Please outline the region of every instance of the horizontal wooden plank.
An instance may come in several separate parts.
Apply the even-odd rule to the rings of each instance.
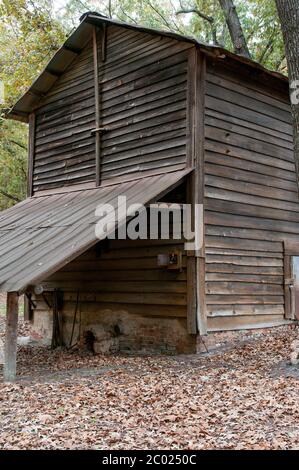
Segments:
[[[123,304],[108,302],[97,302],[92,298],[89,300],[82,300],[80,296],[80,304],[81,310],[85,312],[85,314],[91,313],[95,313],[99,315],[103,312],[111,311],[113,312],[126,313],[144,316],[157,317],[169,317],[186,318],[187,314],[186,306],[176,305],[154,305],[156,306],[141,304],[131,304],[121,303]],[[68,315],[69,312],[73,319],[73,315],[76,303],[76,294],[66,294],[66,297],[64,305],[64,315]],[[47,311],[48,307],[45,303],[39,300],[37,307],[36,314],[40,311]]]
[[[72,279],[68,281],[47,281],[43,284],[44,290],[52,290],[55,288],[61,288],[64,292],[69,291],[74,292],[78,291],[82,292],[105,293],[113,293],[122,297],[122,293],[134,293],[139,294],[144,293],[148,294],[149,293],[157,294],[162,293],[186,293],[186,282],[182,281],[166,281],[161,282],[161,280],[153,281],[142,281],[138,280],[130,281],[125,281],[119,282],[115,280],[111,281],[104,280],[98,281],[87,280],[86,276],[78,280]]]
[[[240,305],[257,304],[261,304],[270,305],[272,304],[277,305],[284,305],[284,298],[282,295],[278,296],[272,295],[228,295],[219,294],[215,295],[206,295],[206,303],[209,305]]]
[[[283,295],[283,286],[271,284],[238,282],[211,281],[206,283],[206,293],[215,295],[219,294],[240,295],[245,295],[243,294],[252,295],[272,295],[276,296],[279,295]]]
[[[266,197],[243,193],[242,193],[228,189],[217,188],[210,186],[206,186],[205,190],[205,194],[206,198],[210,198],[211,200],[208,204],[213,205],[212,199],[213,200],[218,199],[222,201],[228,201],[238,203],[243,203],[247,205],[255,206],[257,210],[257,213],[263,213],[263,208],[272,208],[288,212],[290,211],[295,213],[295,218],[298,211],[298,204],[295,202],[285,201],[276,199],[272,199],[268,196]],[[277,219],[277,214],[280,218],[279,210],[278,213],[275,212],[276,217]],[[229,208],[233,211],[233,206]],[[214,205],[216,211],[217,202],[215,206]],[[266,216],[267,209],[264,215]]]
[[[226,88],[238,91],[246,95],[253,97],[263,103],[268,103],[275,107],[276,107],[285,111],[290,111],[289,95],[286,91],[274,89],[267,84],[262,82],[251,75],[249,76],[245,73],[236,74],[232,71],[230,66],[226,67],[224,63],[212,63],[208,61],[207,66],[207,78],[208,80],[221,85]]]
[[[206,281],[212,281],[241,282],[267,284],[276,284],[283,285],[283,276],[274,275],[258,274],[252,274],[230,273],[206,272]]]
[[[283,239],[283,233],[299,235],[299,224],[295,222],[289,222],[278,220],[260,219],[253,217],[239,216],[232,214],[227,214],[209,211],[207,210],[205,215],[207,224],[230,227],[235,227],[245,229],[258,229],[264,231],[264,232],[268,231],[280,232],[280,239]],[[261,235],[264,236],[265,240],[265,233]]]
[[[212,248],[206,247],[205,253],[211,255],[218,255],[241,256],[259,257],[264,258],[283,258],[283,253],[281,250],[273,252],[269,251],[265,252],[261,251],[246,250],[246,249],[242,250],[235,248]],[[242,248],[246,248],[245,244]]]
[[[187,300],[185,294],[169,293],[165,294],[161,293],[124,293],[112,292],[110,293],[102,293],[92,294],[95,302],[106,302],[120,304],[131,304],[154,305],[186,305]]]
[[[217,98],[207,95],[206,98],[206,104],[207,108],[226,114],[232,115],[246,121],[257,124],[261,126],[275,130],[288,135],[292,135],[292,127],[290,124],[282,122],[267,115],[259,113],[253,110],[247,109],[241,106],[237,102],[233,103],[226,101],[221,98]]]
[[[84,282],[96,281],[99,283],[102,281],[155,281],[159,282],[164,281],[169,282],[186,281],[186,271],[180,272],[172,270],[163,269],[157,270],[144,270],[141,269],[137,270],[132,270],[128,271],[124,270],[104,271],[92,271],[88,272],[84,271],[72,271],[64,272],[63,269],[44,281],[46,282],[42,285],[47,285],[48,282],[54,282],[58,283],[68,281],[66,282],[86,281]]]
[[[121,259],[117,262],[114,260],[110,260],[84,261],[74,261],[71,267],[66,266],[63,271],[66,271],[75,269],[83,271],[98,270],[102,271],[105,270],[124,270],[147,269],[162,269],[157,264],[157,258],[155,257],[153,258],[148,258],[132,259],[129,261],[126,259]],[[186,264],[183,259],[183,266],[185,269]]]
[[[206,124],[209,126],[225,130],[229,132],[238,134],[245,137],[250,137],[254,138],[258,141],[265,141],[282,149],[286,149],[293,150],[292,137],[286,134],[282,134],[277,131],[256,125],[256,124],[247,122],[232,116],[218,112],[214,110],[207,109],[205,116]]]
[[[210,175],[223,177],[238,181],[238,182],[242,181],[262,185],[268,187],[282,189],[294,192],[298,192],[297,191],[296,181],[290,181],[276,177],[268,177],[271,175],[263,175],[256,172],[230,167],[225,166],[227,165],[221,165],[219,161],[216,164],[207,162],[205,166],[206,173]],[[228,161],[231,157],[227,157]]]
[[[283,262],[282,258],[265,258],[257,257],[243,256],[221,255],[209,255],[209,253],[206,257],[206,263],[221,263],[238,265],[242,266],[283,266]]]
[[[206,138],[208,139],[217,141],[225,145],[230,145],[247,150],[251,152],[255,152],[272,157],[274,157],[290,162],[294,162],[293,152],[289,149],[278,147],[265,141],[258,141],[255,139],[247,136],[245,140],[244,136],[228,131],[214,127],[206,126],[205,131]]]
[[[231,264],[223,263],[222,260],[218,263],[206,264],[206,273],[228,273],[254,275],[254,274],[263,275],[270,275],[279,276],[283,275],[283,266],[278,267],[274,266],[252,266],[237,264]]]
[[[259,223],[259,225],[262,224],[264,219],[270,219],[289,222],[299,222],[299,211],[296,212],[271,208],[261,206],[257,204],[244,204],[240,202],[224,201],[217,199],[212,199],[208,198],[206,201],[206,206],[207,210],[219,212],[223,212],[226,214],[236,214],[242,216],[251,216],[256,218],[262,219]],[[299,203],[297,209],[299,209]]]
[[[276,242],[283,242],[286,238],[290,240],[298,241],[298,234],[294,233],[283,232],[278,230],[269,230],[261,228],[258,229],[254,228],[230,227],[229,224],[225,225],[221,225],[217,224],[212,225],[206,224],[206,234],[209,235],[219,236],[236,237],[242,239],[248,239],[249,236],[253,240],[259,240],[264,241],[264,240]]]
[[[119,249],[114,251],[109,251],[101,253],[101,259],[104,260],[113,259],[117,260],[122,259],[136,260],[141,258],[156,257],[160,254],[166,254],[174,250],[179,250],[183,251],[184,249],[183,245],[178,243],[178,244],[169,245],[153,247],[148,247],[136,249],[136,247]]]
[[[167,152],[170,155],[166,155],[166,152],[156,152],[153,159],[149,161],[149,156],[145,154],[145,162],[143,161],[143,157],[128,160],[122,160],[122,164],[116,166],[107,164],[102,172],[102,183],[109,183],[113,181],[117,184],[123,181],[117,181],[118,176],[120,178],[124,177],[133,179],[138,178],[148,173],[153,174],[154,171],[162,173],[162,171],[167,172],[175,171],[186,168],[185,161],[186,159],[183,147],[179,147]]]
[[[218,142],[211,139],[206,139],[205,144],[205,150],[224,155],[227,157],[230,156],[243,160],[251,162],[257,162],[268,166],[285,170],[289,172],[294,173],[295,169],[294,162],[290,162],[279,158],[274,158],[271,156],[265,155],[261,153],[248,150],[240,147],[236,147],[223,142]]]
[[[208,331],[220,331],[245,329],[262,328],[277,326],[284,324],[285,320],[283,315],[264,315],[259,315],[238,316],[226,317],[222,317],[208,318]]]
[[[283,246],[282,242],[274,242],[246,239],[233,238],[221,236],[216,236],[208,235],[205,240],[206,248],[220,248],[241,249],[245,249],[249,251],[261,251],[262,253],[269,252],[274,252],[283,253]]]
[[[290,125],[292,120],[290,109],[286,110],[277,107],[267,102],[256,99],[256,95],[248,94],[240,87],[236,86],[235,89],[224,87],[223,84],[216,80],[211,81],[211,76],[209,75],[207,79],[206,91],[207,95],[217,98],[229,103],[238,103],[238,106],[272,118],[276,121],[280,121]]]
[[[250,315],[284,315],[284,309],[283,305],[253,305],[247,304],[249,305],[207,305],[207,313],[208,317],[224,317]]]

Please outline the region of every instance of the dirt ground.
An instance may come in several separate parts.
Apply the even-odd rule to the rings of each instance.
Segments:
[[[18,354],[18,381],[13,384],[3,384],[0,377],[0,449],[202,449],[299,449],[299,369],[289,365],[290,342],[299,336],[299,330],[289,327],[281,327],[266,333],[256,333],[251,341],[234,346],[230,349],[207,354],[203,356],[147,357],[109,357],[62,350],[52,351],[46,348],[20,347]],[[20,325],[20,334],[27,334],[27,325]]]

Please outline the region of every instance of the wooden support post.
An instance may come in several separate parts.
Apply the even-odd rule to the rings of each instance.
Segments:
[[[188,60],[188,83],[187,100],[188,104],[187,123],[187,154],[186,167],[196,168],[190,177],[188,203],[204,205],[204,154],[205,132],[205,95],[206,65],[205,56],[195,47],[191,49]],[[202,248],[193,254],[194,260],[189,262],[190,266],[190,273],[193,272],[196,279],[195,283],[196,295],[196,325],[197,331],[201,334],[206,334],[207,328],[206,312],[205,289],[205,256],[204,235]],[[188,311],[191,316],[192,307],[190,305]],[[195,226],[193,230],[200,230],[200,227]],[[188,325],[192,324],[190,318]],[[191,263],[195,264],[191,269]],[[205,224],[203,219],[200,223]],[[191,293],[189,298],[192,299]],[[189,332],[192,332],[190,327]]]
[[[292,306],[292,298],[290,286],[293,284],[292,273],[291,262],[292,258],[288,255],[284,255],[284,283],[285,305],[285,318],[288,319],[294,319],[293,317]]]
[[[187,330],[189,334],[198,334],[197,319],[197,286],[196,263],[195,251],[187,251]],[[192,205],[192,211],[191,230],[194,231],[195,230],[194,223],[194,174],[188,177],[187,186],[187,203]]]
[[[18,319],[18,315],[19,297],[17,292],[9,292],[7,296],[6,329],[5,345],[4,358],[4,382],[11,382],[15,380],[16,376],[16,367],[17,349]]]

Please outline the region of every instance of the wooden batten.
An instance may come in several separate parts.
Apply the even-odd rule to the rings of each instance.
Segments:
[[[104,62],[106,61],[107,47],[107,25],[105,24],[104,23],[102,27],[101,42],[101,61]]]
[[[34,161],[35,139],[35,130],[36,124],[35,113],[31,113],[29,116],[29,135],[28,152],[28,156],[27,179],[27,196],[30,197],[33,195],[33,179]]]
[[[99,69],[99,55],[98,38],[99,32],[98,28],[94,25],[93,32],[93,50],[94,72],[94,79],[95,101],[95,140],[96,176],[96,185],[99,186],[101,177],[101,134],[99,130],[101,121],[100,116],[100,92]]]
[[[19,297],[17,292],[8,292],[7,296],[6,329],[5,343],[4,360],[4,382],[11,382],[15,380],[16,376],[17,343],[18,317]]]

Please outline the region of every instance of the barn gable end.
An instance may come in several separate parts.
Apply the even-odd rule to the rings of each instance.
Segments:
[[[136,177],[145,174],[184,169],[186,160],[186,115],[188,54],[193,45],[157,35],[123,29],[118,26],[109,26],[104,30],[96,27],[96,40],[91,39],[49,91],[35,109],[33,161],[33,192],[64,187],[82,183],[96,183],[98,166],[99,178],[103,183]],[[97,121],[103,130],[97,135]],[[95,92],[95,79],[99,82]],[[99,150],[95,149],[99,138]]]

